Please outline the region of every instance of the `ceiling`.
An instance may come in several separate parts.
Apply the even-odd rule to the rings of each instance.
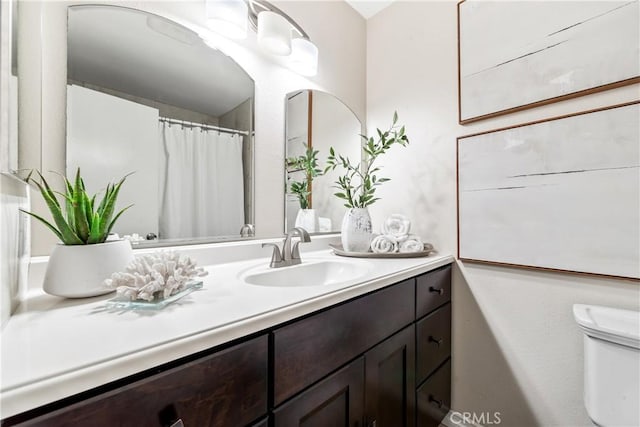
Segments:
[[[371,17],[390,5],[395,0],[344,0],[358,12],[366,19]]]
[[[121,7],[75,6],[69,9],[68,42],[68,77],[74,81],[85,82],[166,104],[217,117],[229,111],[253,96],[254,84],[250,77],[230,58],[204,44],[197,34],[173,22],[157,16]]]

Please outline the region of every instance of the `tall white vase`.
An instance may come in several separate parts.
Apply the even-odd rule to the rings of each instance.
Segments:
[[[344,250],[350,252],[368,252],[372,236],[372,225],[370,216],[367,208],[350,208],[345,214],[342,224],[341,233],[341,239]]]
[[[319,228],[319,222],[316,209],[299,209],[296,218],[295,223],[295,227],[299,227],[303,228],[308,232],[317,232]]]
[[[56,245],[48,261],[43,286],[45,292],[52,295],[69,298],[79,298],[90,297],[110,293],[114,290],[104,286],[103,281],[111,276],[114,272],[124,271],[127,266],[134,258],[133,251],[128,240],[117,240],[99,244],[83,245]]]

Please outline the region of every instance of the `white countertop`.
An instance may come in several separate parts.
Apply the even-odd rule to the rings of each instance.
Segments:
[[[245,284],[238,276],[249,269],[261,269],[269,264],[268,257],[206,266],[209,275],[203,278],[204,287],[160,311],[130,311],[107,309],[105,302],[115,294],[80,300],[67,300],[47,295],[39,290],[32,290],[26,300],[11,318],[1,333],[0,417],[4,418],[176,359],[276,325],[314,311],[453,262],[453,256],[438,255],[424,258],[390,259],[362,259],[337,257],[327,250],[302,253],[303,262],[308,263],[331,259],[362,264],[368,272],[356,281],[331,285],[299,287],[266,287]]]

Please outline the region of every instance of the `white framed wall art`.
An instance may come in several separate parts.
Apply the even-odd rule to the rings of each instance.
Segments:
[[[640,18],[639,1],[495,1],[463,0],[458,5],[459,109],[459,120],[462,124],[617,87],[640,82]]]
[[[640,279],[640,101],[629,103],[461,137],[457,140],[458,182],[458,255],[461,260],[575,272],[622,278]]]

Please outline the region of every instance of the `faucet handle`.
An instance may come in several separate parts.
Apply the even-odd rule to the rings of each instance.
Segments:
[[[278,245],[274,243],[262,243],[262,248],[266,247],[271,246],[273,247],[273,251],[271,260],[270,267],[278,267],[282,265],[283,259]]]
[[[301,227],[296,227],[292,229],[290,234],[292,235],[296,234],[300,237],[300,241],[304,243],[305,242],[311,242],[311,239],[306,229],[305,229]]]

